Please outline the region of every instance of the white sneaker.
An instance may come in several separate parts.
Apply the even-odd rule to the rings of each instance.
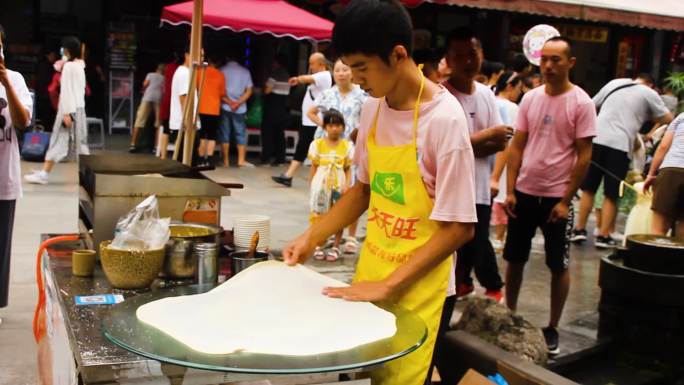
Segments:
[[[24,177],[25,181],[29,182],[29,183],[45,185],[48,184],[48,177],[47,173],[43,171],[39,171],[32,174],[26,175]]]
[[[499,251],[503,249],[504,247],[504,242],[501,241],[496,239],[492,239],[491,241],[492,247],[493,247],[495,251]]]
[[[610,234],[611,239],[612,238],[619,242],[622,242],[624,239],[624,234],[620,233],[616,231]]]

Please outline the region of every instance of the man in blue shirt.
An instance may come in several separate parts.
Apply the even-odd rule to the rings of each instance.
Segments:
[[[235,59],[241,56],[236,52],[231,52],[228,56],[228,62],[220,69],[226,80],[226,94],[229,100],[229,104],[222,104],[221,119],[221,128],[219,132],[218,139],[221,144],[224,166],[229,166],[229,152],[231,132],[234,133],[238,151],[238,167],[254,167],[254,165],[246,161],[246,149],[247,141],[246,124],[247,100],[251,97],[253,84],[249,70],[238,63]]]

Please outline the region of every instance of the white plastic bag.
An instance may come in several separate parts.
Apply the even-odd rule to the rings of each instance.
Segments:
[[[332,192],[332,188],[330,175],[333,170],[331,164],[326,166],[320,166],[313,178],[311,183],[310,206],[311,212],[317,214],[323,214],[329,211],[331,204]]]
[[[125,216],[120,218],[116,226],[115,237],[111,245],[112,248],[127,250],[151,250],[163,248],[170,236],[169,223],[170,225],[170,218],[159,218],[158,202],[154,194],[145,199]]]
[[[631,210],[628,216],[625,226],[625,235],[623,245],[626,243],[627,236],[633,234],[647,234],[651,233],[652,213],[651,208],[652,198],[652,194],[643,190],[644,182],[634,183],[634,187],[637,192],[637,203]]]

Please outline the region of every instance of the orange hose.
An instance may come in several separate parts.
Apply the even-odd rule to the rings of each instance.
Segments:
[[[45,305],[45,295],[44,284],[42,274],[42,256],[46,248],[54,244],[64,242],[80,240],[78,233],[73,235],[67,235],[50,238],[41,243],[37,254],[36,265],[36,281],[38,288],[38,302],[35,309],[33,323],[33,332],[36,343],[38,343],[45,334],[46,330],[45,317],[41,319],[40,314]]]

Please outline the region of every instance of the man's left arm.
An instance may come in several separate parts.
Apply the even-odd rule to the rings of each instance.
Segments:
[[[413,256],[386,278],[380,281],[367,281],[355,283],[348,287],[336,288],[326,288],[323,293],[331,297],[340,298],[351,301],[383,301],[399,295],[426,274],[437,266],[445,259],[451,256],[453,252],[470,240],[474,234],[474,223],[448,222],[439,222],[439,227],[426,244],[416,250]]]
[[[575,140],[575,147],[578,153],[576,162],[572,170],[570,180],[563,197],[559,203],[555,206],[550,215],[549,222],[554,222],[567,219],[570,204],[580,186],[583,181],[591,161],[592,151],[592,145],[593,137],[587,137],[583,138],[579,138]]]

